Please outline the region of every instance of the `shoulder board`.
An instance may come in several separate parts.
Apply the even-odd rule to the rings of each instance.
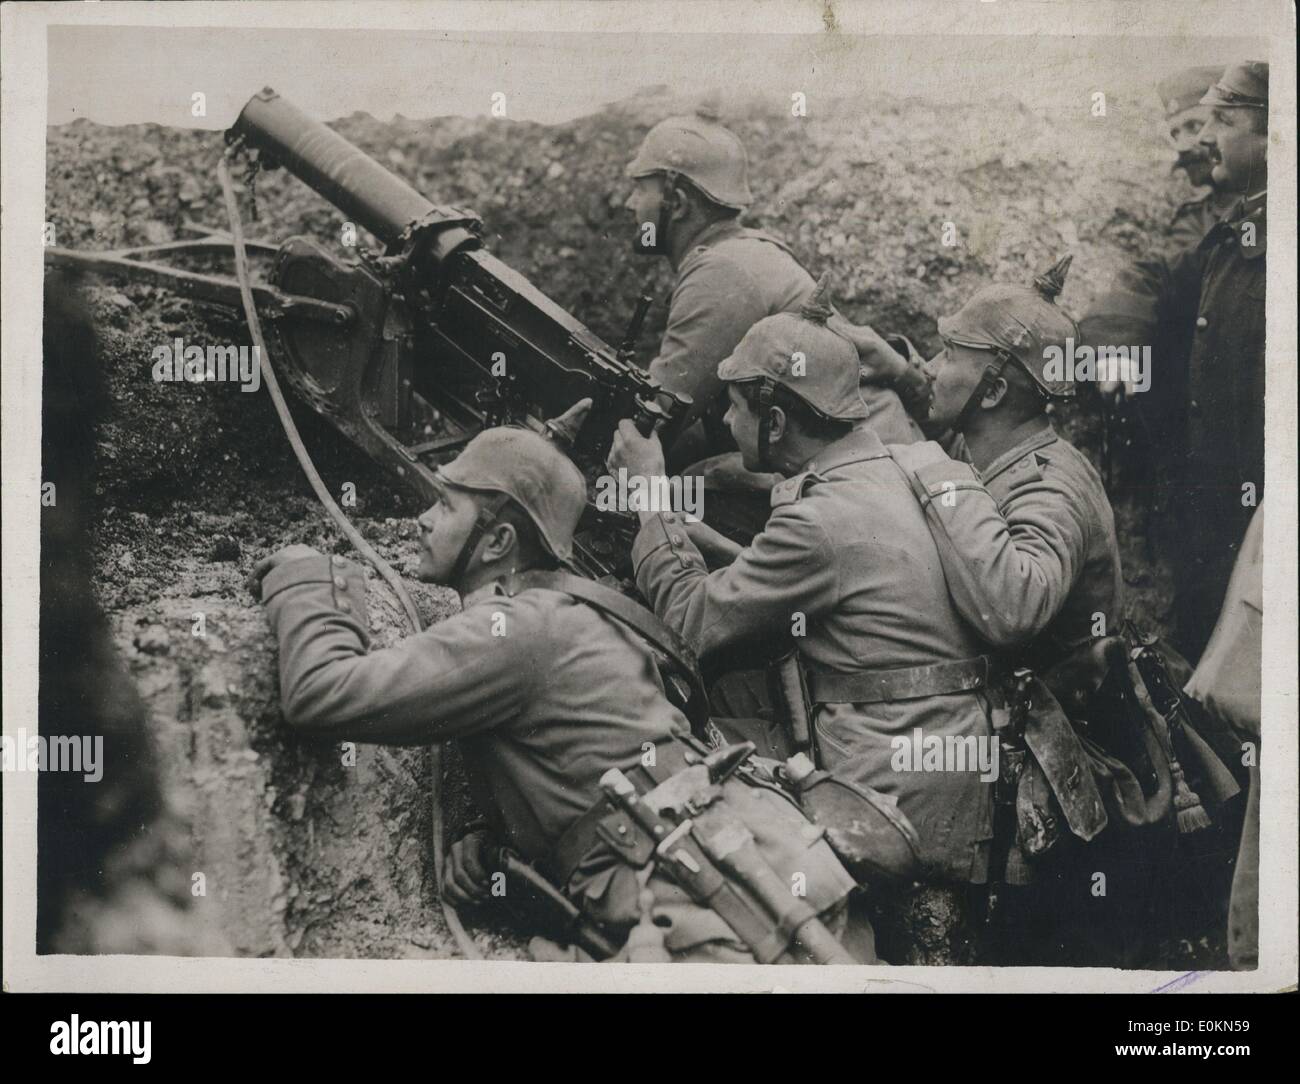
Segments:
[[[720,248],[720,244],[698,245],[688,250],[678,266],[677,277],[679,282],[689,272],[707,261],[710,267],[715,270],[743,269],[744,261]]]
[[[804,266],[787,243],[780,238],[761,230],[752,228],[742,228],[735,233],[718,241],[718,248],[736,242],[755,241],[772,245],[791,258],[800,266]]]
[[[981,485],[979,477],[971,464],[950,458],[935,441],[918,441],[908,445],[887,445],[887,450],[908,480],[914,494],[923,507],[951,490],[977,488]]]
[[[776,508],[796,503],[801,499],[806,489],[811,485],[822,480],[815,472],[809,471],[788,478],[776,484],[771,491],[771,507]]]
[[[1032,450],[985,482],[985,487],[1000,505],[1015,489],[1023,485],[1041,481],[1050,462],[1050,458],[1040,450]]]
[[[886,450],[890,455],[906,472],[914,473],[932,465],[949,462],[950,458],[934,440],[922,440],[909,444],[886,444]]]

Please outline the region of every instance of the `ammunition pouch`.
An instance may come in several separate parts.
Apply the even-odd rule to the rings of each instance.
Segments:
[[[576,904],[608,928],[627,927],[636,919],[633,885],[649,884],[656,894],[656,920],[664,923],[666,948],[681,953],[712,941],[743,945],[759,963],[794,962],[812,919],[840,912],[856,883],[829,847],[824,829],[814,826],[782,788],[762,782],[744,768],[713,784],[701,764],[710,750],[698,742],[658,747],[655,762],[624,773],[643,800],[662,814],[669,810],[678,827],[664,836],[653,835],[607,795],[564,833],[556,848],[556,873],[570,866],[565,885]],[[693,854],[717,857],[713,863],[694,862],[696,879],[689,891],[667,856],[685,836]],[[739,838],[752,841],[723,857],[719,852]],[[748,859],[743,863],[730,861],[742,852]]]

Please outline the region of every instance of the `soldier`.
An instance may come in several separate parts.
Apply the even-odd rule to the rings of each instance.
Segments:
[[[636,218],[635,252],[666,257],[676,273],[666,329],[657,357],[648,365],[651,375],[668,391],[687,394],[694,400],[679,428],[667,440],[668,466],[673,473],[703,474],[709,487],[752,495],[745,510],[726,517],[736,536],[749,539],[765,518],[771,478],[746,478],[734,462],[716,458],[736,449],[722,421],[727,399],[716,373],[718,363],[733,352],[743,335],[761,318],[797,309],[812,293],[814,282],[785,244],[766,233],[739,225],[740,212],[753,201],[747,178],[747,158],[742,142],[705,107],[694,115],[669,118],[652,127],[626,171],[634,185],[625,205]],[[873,386],[864,392],[868,421],[886,443],[905,443],[920,436],[892,389]]]
[[[1234,870],[1227,917],[1229,957],[1234,969],[1251,970],[1258,965],[1258,931],[1260,779],[1259,758],[1262,730],[1263,506],[1255,511],[1228,588],[1224,608],[1203,657],[1185,687],[1185,693],[1203,705],[1208,717],[1231,733],[1248,768],[1248,796],[1241,839]]]
[[[1157,91],[1163,103],[1170,141],[1176,154],[1174,171],[1182,170],[1193,188],[1206,188],[1205,193],[1179,204],[1166,231],[1179,249],[1198,243],[1208,230],[1235,202],[1236,197],[1217,183],[1213,176],[1214,163],[1197,139],[1210,116],[1210,109],[1200,101],[1225,72],[1221,66],[1191,68],[1177,73],[1158,83]]]
[[[1062,288],[1070,260],[1068,256],[1035,282],[1035,288],[998,284],[981,289],[956,314],[938,320],[944,350],[935,359],[934,399],[926,428],[961,436],[971,463],[951,460],[936,442],[921,443],[896,453],[928,513],[956,607],[987,643],[998,648],[1018,648],[1018,663],[1045,671],[1077,647],[1119,626],[1123,587],[1113,512],[1099,475],[1087,458],[1055,430],[1046,411],[1049,401],[1075,395],[1075,383],[1048,370],[1052,348],[1061,356],[1076,333],[1074,322],[1052,302]]]
[[[963,914],[965,887],[985,881],[991,832],[990,780],[974,770],[921,771],[902,760],[899,748],[917,738],[976,745],[991,733],[982,691],[988,663],[974,634],[949,599],[938,554],[920,509],[885,443],[862,421],[868,414],[859,394],[859,361],[852,343],[825,326],[830,311],[816,296],[797,314],[778,314],[757,323],[717,369],[731,403],[725,418],[748,470],[776,472],[785,478],[772,490],[770,519],[749,547],[733,551],[731,564],[710,573],[685,524],[673,513],[644,512],[632,553],[638,586],[663,621],[683,635],[703,656],[742,643],[787,641],[797,645],[813,707],[812,731],[822,766],[895,797],[919,835],[928,879],[942,885],[906,902],[918,913],[936,909]],[[649,477],[665,473],[658,438],[644,438],[625,420],[615,438],[610,463]],[[930,962],[970,962],[974,938],[965,923],[949,921],[944,931],[954,944],[881,950],[890,962],[921,962],[929,948],[938,948]]]
[[[457,842],[448,860],[445,889],[458,902],[484,902],[499,898],[494,876],[512,865],[496,848],[497,843],[544,871],[582,917],[565,923],[592,956],[612,954],[637,922],[659,943],[656,958],[753,961],[754,955],[720,911],[701,907],[653,865],[640,872],[602,842],[602,777],[613,768],[648,788],[683,768],[700,747],[687,745],[688,721],[669,700],[652,651],[627,622],[575,595],[555,567],[567,560],[587,491],[581,472],[551,442],[524,429],[490,429],[476,436],[454,462],[438,471],[441,500],[419,518],[421,579],[454,587],[463,598],[463,612],[388,649],[368,653],[365,581],[358,566],[295,544],[261,561],[254,573],[280,646],[281,697],[286,721],[307,735],[405,746],[459,739],[475,800],[490,826]],[[724,781],[721,806],[756,830],[762,855],[785,881],[791,868],[807,875],[806,920],[822,915],[844,927],[845,900],[854,882],[790,800]],[[801,956],[788,931],[771,932],[765,962],[789,962]],[[606,837],[632,846],[639,838],[624,818]],[[869,937],[859,951],[870,961]]]
[[[970,462],[951,459],[937,443],[925,442],[894,450],[929,520],[955,607],[1001,658],[1004,673],[1025,666],[1043,674],[1082,645],[1118,626],[1123,587],[1113,513],[1099,475],[1084,455],[1056,432],[1045,410],[1052,398],[1073,396],[1073,381],[1051,378],[1046,371],[1047,348],[1063,349],[1076,332],[1073,321],[1052,303],[1063,287],[1068,257],[1029,287],[999,284],[982,288],[955,314],[938,320],[943,349],[934,362],[934,398],[926,430],[961,438]],[[1084,932],[1083,894],[1057,849],[1057,865],[1039,873],[1035,887],[1022,891],[995,886],[1002,912],[994,915],[988,950],[998,963],[1064,964],[1060,935]],[[1017,860],[1015,803],[1021,780],[1006,776],[996,821],[992,881],[1026,880],[1008,873]],[[1079,771],[1090,773],[1068,732],[1059,732],[1055,742],[1076,755]],[[1075,962],[1099,963],[1095,938]]]
[[[1175,450],[1175,482],[1170,488],[1170,513],[1176,529],[1176,643],[1193,661],[1202,649],[1219,611],[1228,580],[1253,510],[1263,500],[1268,64],[1249,61],[1230,67],[1202,100],[1212,114],[1197,140],[1213,162],[1214,183],[1238,196],[1237,204],[1195,246],[1173,257],[1138,262],[1128,277],[1135,293],[1155,298],[1156,325],[1181,331],[1191,344],[1186,357],[1164,353],[1152,379],[1185,388],[1179,396],[1178,429],[1182,438]],[[1105,326],[1085,322],[1084,339],[1090,342],[1109,333]],[[1121,344],[1151,343],[1120,325]]]
[[[998,927],[1006,939],[1000,951],[1023,963],[1061,963],[1060,951],[1075,952],[1077,962],[1132,964],[1148,944],[1148,910],[1156,905],[1160,856],[1151,850],[1159,836],[1118,830],[1094,839],[1107,822],[1090,803],[1094,794],[1118,824],[1164,831],[1171,795],[1181,826],[1190,831],[1199,801],[1169,760],[1162,802],[1139,800],[1140,787],[1106,788],[1127,766],[1111,759],[1102,773],[1102,791],[1088,788],[1088,800],[1070,783],[1075,773],[1092,779],[1097,752],[1110,757],[1122,744],[1105,749],[1106,716],[1115,714],[1091,696],[1107,672],[1093,663],[1106,657],[1092,645],[1120,631],[1123,585],[1113,513],[1101,480],[1090,461],[1055,431],[1045,410],[1050,399],[1074,396],[1074,382],[1053,364],[1064,358],[1076,333],[1073,321],[1052,303],[1064,284],[1068,256],[1029,287],[996,285],[982,289],[957,313],[938,322],[945,349],[937,359],[930,429],[960,434],[972,463],[953,461],[933,442],[895,450],[929,519],[955,605],[986,641],[1001,650],[1003,671],[1029,667],[1047,681],[1032,688],[1036,721],[1029,748],[1065,813],[1065,822],[1089,845],[1067,844],[1050,863],[1038,862],[1036,897],[1012,896],[1012,916]],[[1086,876],[1101,870],[1125,886],[1112,900],[1091,897]],[[1051,693],[1089,723],[1087,750],[1071,732]],[[1015,833],[1015,817],[1008,818],[995,849],[995,879]],[[1188,765],[1203,770],[1202,746],[1189,747],[1179,734],[1180,754]],[[1027,793],[1019,780],[1009,780],[1006,801],[1020,807]]]
[[[1151,525],[1158,526],[1166,521],[1161,493],[1167,487],[1170,452],[1183,439],[1178,419],[1185,388],[1180,376],[1191,348],[1192,330],[1186,321],[1160,319],[1158,291],[1139,266],[1122,270],[1113,284],[1098,297],[1080,322],[1081,341],[1093,347],[1121,344],[1149,344],[1160,379],[1138,401],[1129,396],[1116,420],[1118,434],[1126,434],[1138,453],[1137,462],[1126,462],[1119,473],[1112,476],[1108,459],[1108,485],[1120,478],[1133,487],[1143,486],[1151,496]],[[1169,139],[1176,155],[1173,169],[1183,171],[1192,187],[1206,189],[1203,195],[1180,203],[1165,229],[1166,243],[1153,240],[1152,249],[1176,253],[1197,245],[1220,216],[1228,211],[1238,196],[1213,180],[1214,163],[1198,139],[1211,111],[1199,101],[1223,74],[1222,66],[1188,68],[1165,79],[1156,87],[1163,104]],[[1119,382],[1102,382],[1102,392],[1112,398],[1121,390]],[[1112,421],[1108,413],[1104,415],[1108,428]]]

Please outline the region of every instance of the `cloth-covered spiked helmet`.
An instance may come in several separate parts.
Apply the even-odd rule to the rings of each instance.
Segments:
[[[513,427],[497,427],[476,434],[456,459],[435,471],[435,477],[444,484],[459,489],[493,493],[512,499],[527,513],[549,553],[562,562],[570,561],[574,534],[586,503],[587,491],[585,479],[575,464],[555,444],[531,430]],[[493,520],[498,509],[493,512],[484,528]]]
[[[673,174],[686,178],[714,203],[733,209],[743,209],[754,201],[748,182],[747,156],[743,145],[737,136],[721,124],[712,108],[703,105],[692,115],[667,118],[650,129],[625,173],[634,179],[660,173]]]
[[[1048,379],[1045,373],[1048,348],[1055,347],[1064,352],[1067,339],[1074,339],[1079,334],[1075,321],[1053,303],[1063,287],[1072,258],[1068,254],[1046,272],[1035,279],[1032,287],[1010,284],[995,284],[981,288],[956,314],[938,319],[938,330],[943,339],[961,346],[1004,353],[1019,363],[1044,393],[1050,397],[1069,398],[1075,395],[1075,383],[1068,379]]]
[[[785,388],[825,418],[848,421],[864,420],[869,413],[860,393],[860,362],[856,346],[826,325],[832,312],[826,300],[828,275],[823,274],[813,293],[797,313],[785,312],[766,317],[752,326],[729,357],[720,362],[716,373],[723,382],[738,383],[766,379]]]

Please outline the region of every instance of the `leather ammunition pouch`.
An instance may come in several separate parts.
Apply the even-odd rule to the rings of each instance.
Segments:
[[[666,947],[678,953],[708,942],[742,943],[759,963],[790,962],[797,929],[813,915],[825,915],[840,908],[856,884],[825,840],[825,831],[811,823],[790,795],[743,769],[715,784],[700,778],[702,760],[713,750],[694,741],[657,746],[654,762],[623,772],[642,798],[657,807],[675,793],[680,827],[708,851],[739,825],[751,837],[768,891],[755,891],[754,884],[727,873],[716,876],[722,865],[705,870],[711,880],[707,906],[677,889],[672,879],[654,873],[663,861],[661,845],[679,832],[660,838],[649,833],[629,812],[605,796],[565,832],[557,846],[553,875],[583,909],[610,923],[635,917],[629,905],[613,899],[620,867],[635,870],[657,890],[656,915],[667,923]],[[625,892],[630,881],[624,877],[619,882]]]
[[[546,864],[546,871],[552,882],[560,886],[567,885],[574,872],[592,850],[602,843],[627,862],[639,868],[648,861],[654,845],[652,840],[617,830],[618,824],[627,820],[603,798],[595,803],[564,832],[554,847],[551,861]],[[657,744],[652,763],[647,765],[645,756],[635,767],[625,770],[625,774],[645,793],[687,766],[686,753],[690,746],[674,741]]]

